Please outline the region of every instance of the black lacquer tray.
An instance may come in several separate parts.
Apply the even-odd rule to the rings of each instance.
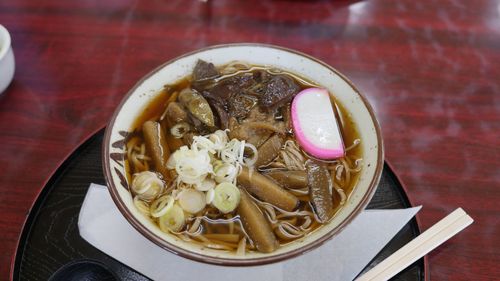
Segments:
[[[82,260],[91,260],[99,262],[115,273],[120,280],[150,280],[139,273],[117,261],[92,246],[79,236],[77,224],[79,211],[90,183],[105,184],[105,180],[102,172],[101,149],[104,131],[103,129],[89,139],[75,151],[58,169],[47,183],[34,204],[23,229],[15,257],[12,275],[12,280],[48,280],[52,274],[64,265]],[[385,165],[379,186],[368,208],[375,209],[390,209],[411,207],[403,188],[389,166]],[[372,267],[415,237],[420,233],[416,220],[412,219],[369,264],[367,268]],[[396,276],[391,280],[426,280],[424,259],[421,259]]]

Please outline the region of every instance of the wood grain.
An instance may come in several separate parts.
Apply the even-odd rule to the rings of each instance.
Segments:
[[[3,171],[0,181],[0,280],[8,279],[10,261],[24,220],[37,193],[60,163],[82,140],[105,124],[119,101],[138,79],[159,64],[181,54],[207,45],[234,42],[257,42],[277,44],[303,51],[327,62],[349,77],[373,104],[382,127],[387,157],[407,187],[413,203],[425,205],[418,218],[425,229],[461,205],[477,222],[430,255],[431,280],[492,280],[500,275],[498,248],[500,244],[500,151],[500,66],[500,14],[498,0],[396,1],[381,0],[359,1],[248,1],[210,0],[206,3],[193,0],[157,0],[151,1],[117,0],[100,1],[2,0],[0,4],[0,21],[11,33],[17,68],[13,82],[0,99],[0,165]]]

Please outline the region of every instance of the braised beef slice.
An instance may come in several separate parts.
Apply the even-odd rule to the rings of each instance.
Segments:
[[[265,108],[274,108],[282,105],[289,101],[299,92],[300,88],[293,80],[291,77],[284,75],[276,75],[270,79],[268,83],[265,83],[263,87],[260,91],[261,92],[260,101],[261,106]]]
[[[192,88],[201,93],[204,98],[208,101],[213,111],[217,113],[217,120],[221,128],[229,128],[229,117],[235,117],[239,121],[243,121],[245,118],[252,117],[252,111],[258,103],[259,104],[265,116],[269,116],[270,110],[274,111],[282,105],[289,101],[300,89],[290,76],[282,75],[272,75],[265,71],[258,71],[251,73],[244,73],[233,76],[217,81],[210,77],[217,78],[219,74],[213,65],[200,60],[197,64],[193,73],[193,77]]]
[[[229,127],[230,131],[229,134],[230,138],[236,138],[240,140],[245,140],[249,143],[253,144],[257,148],[269,138],[274,132],[282,130],[284,131],[284,123],[275,120],[273,115],[261,109],[261,107],[257,105],[252,108],[245,119],[239,122],[234,117],[230,117],[229,122]],[[259,124],[267,124],[266,128],[265,128]],[[272,126],[272,130],[268,129]]]
[[[213,98],[223,100],[225,104],[228,102],[232,95],[236,95],[244,92],[248,87],[252,86],[255,82],[253,75],[243,74],[224,79],[211,88],[204,90],[209,93],[207,95]]]
[[[238,95],[234,95],[231,99],[231,103],[229,103],[229,115],[234,117],[238,119],[239,120],[246,117],[250,111],[257,103],[257,98],[244,94],[240,94]]]
[[[229,135],[230,139],[235,138],[239,140],[244,140],[248,143],[252,144],[257,148],[261,146],[273,133],[272,131],[262,129],[258,129],[249,127],[244,124],[241,125],[236,122],[230,122],[236,119],[231,118],[229,122],[229,130],[230,128]]]
[[[223,105],[220,101],[213,99],[207,98],[207,100],[211,106],[215,111],[217,114],[219,125],[220,128],[224,130],[229,128],[229,115],[227,111],[225,110]]]
[[[203,80],[214,78],[220,75],[215,66],[211,63],[206,62],[202,60],[198,60],[193,71],[193,79],[194,81]]]
[[[253,73],[253,77],[256,82],[261,83],[266,81],[270,79],[271,78],[271,74],[270,74],[266,71],[262,70],[258,70]]]

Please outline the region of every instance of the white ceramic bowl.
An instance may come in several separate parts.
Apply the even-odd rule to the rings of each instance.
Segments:
[[[330,66],[312,57],[292,50],[279,47],[259,44],[233,44],[209,47],[181,56],[162,65],[144,77],[130,90],[116,110],[107,128],[103,145],[103,155],[104,171],[113,200],[127,220],[144,236],[159,246],[176,254],[195,260],[209,263],[229,265],[254,265],[275,262],[301,254],[318,246],[338,233],[364,209],[374,193],[380,178],[383,166],[383,148],[379,125],[369,104],[349,80]],[[172,84],[190,74],[198,58],[220,66],[236,59],[258,65],[268,65],[295,73],[328,89],[347,110],[358,127],[362,139],[363,167],[357,184],[348,199],[346,204],[329,223],[304,238],[288,244],[271,253],[263,253],[257,252],[248,254],[243,257],[228,253],[207,249],[180,240],[175,236],[164,233],[155,224],[144,218],[134,206],[132,197],[129,191],[123,165],[124,139],[134,120],[151,100],[155,97],[165,84]]]
[[[15,69],[15,63],[14,56],[11,45],[11,38],[9,33],[6,28],[2,25],[0,25],[0,94],[4,92],[9,85],[13,78],[14,73]]]

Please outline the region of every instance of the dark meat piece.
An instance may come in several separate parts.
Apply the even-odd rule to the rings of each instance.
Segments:
[[[274,133],[285,134],[285,127],[283,122],[277,121],[274,119],[274,115],[264,111],[257,105],[251,109],[246,118],[240,123],[233,117],[230,118],[229,127],[230,131],[229,134],[230,138],[236,138],[240,140],[245,140],[258,148]]]
[[[234,76],[223,80],[217,83],[216,85],[209,89],[205,89],[208,93],[204,94],[215,99],[222,99],[225,103],[229,102],[229,98],[234,95],[242,93],[248,88],[252,86],[255,82],[253,78],[253,75],[249,74],[242,74],[240,75]]]
[[[224,107],[220,101],[213,99],[207,98],[208,103],[210,104],[217,114],[220,129],[224,130],[229,128],[229,116],[227,112],[224,108]]]
[[[239,120],[246,117],[250,111],[257,103],[257,98],[248,95],[242,94],[238,94],[240,95],[235,95],[231,98],[231,102],[229,104],[229,115],[238,119]]]
[[[262,107],[269,108],[274,108],[282,105],[291,100],[300,90],[300,88],[294,81],[291,77],[284,75],[276,75],[270,79],[268,83],[264,84],[263,88],[259,90],[262,93],[260,97],[260,103]]]
[[[212,63],[208,63],[202,60],[198,60],[195,67],[193,71],[193,81],[212,79],[219,76],[220,74]]]
[[[223,101],[222,99],[216,98],[210,95],[210,93],[206,91],[202,91],[201,94],[207,101],[211,108],[212,108],[212,112],[216,113],[215,117],[220,129],[225,129],[229,128],[229,116],[227,111],[227,107]]]
[[[261,107],[259,106],[255,106],[249,113],[249,114],[245,120],[245,121],[250,122],[256,122],[260,121],[263,122],[267,122],[273,124],[278,121],[274,120],[274,115],[266,111]]]
[[[238,122],[235,118],[231,117],[228,122],[230,131],[229,130],[229,135],[230,139],[235,138],[239,140],[244,140],[253,145],[257,148],[261,146],[273,133],[273,131],[246,126],[245,124],[241,125]]]
[[[263,70],[256,70],[253,75],[256,82],[261,83],[266,81],[272,76],[267,71]]]
[[[239,140],[244,140],[248,143],[252,144],[257,148],[261,146],[273,133],[272,131],[262,129],[250,128],[247,126],[237,126],[231,127],[231,124],[229,128],[230,130],[229,135],[230,139],[235,138]]]

